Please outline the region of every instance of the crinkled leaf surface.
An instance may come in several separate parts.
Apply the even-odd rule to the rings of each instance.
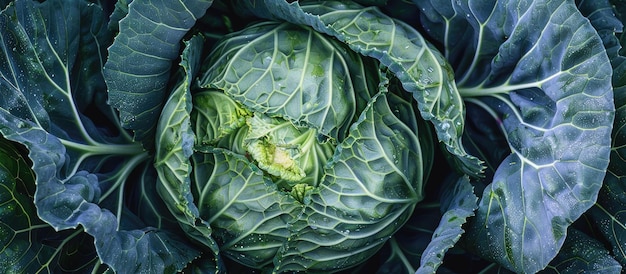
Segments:
[[[167,84],[170,79],[170,72],[173,60],[179,56],[181,39],[195,23],[197,19],[203,15],[211,4],[212,0],[195,0],[193,1],[132,1],[128,6],[128,14],[119,21],[119,32],[113,44],[108,50],[109,55],[104,68],[105,79],[109,90],[109,103],[114,107],[119,110],[121,122],[124,127],[135,131],[135,139],[143,142],[146,147],[152,148],[157,120],[159,116],[168,92]]]
[[[205,145],[213,145],[246,123],[246,118],[252,114],[231,98],[222,92],[215,90],[205,90],[207,91],[198,92],[193,95],[193,108],[191,115],[192,124],[196,138],[195,143]]]
[[[314,269],[322,271],[332,271],[351,267],[376,253],[382,246],[406,221],[410,217],[417,202],[423,199],[423,182],[424,170],[414,164],[429,160],[432,155],[424,154],[420,146],[430,146],[426,143],[421,144],[415,133],[419,131],[404,124],[402,118],[396,117],[393,113],[410,113],[415,116],[415,111],[394,111],[398,104],[391,105],[384,91],[373,97],[369,105],[351,129],[349,136],[340,145],[333,159],[327,168],[325,176],[317,189],[311,191],[310,197],[304,197],[306,206],[302,217],[292,224],[293,234],[281,249],[274,262],[276,271],[300,271],[308,269]],[[380,89],[387,88],[383,82]]]
[[[236,261],[254,268],[273,267],[275,272],[292,271],[335,271],[351,267],[373,255],[404,223],[411,215],[416,204],[424,198],[423,185],[429,164],[415,165],[432,159],[432,139],[419,137],[431,133],[421,120],[412,100],[388,92],[389,82],[384,72],[378,72],[381,82],[378,86],[379,92],[368,102],[349,132],[325,166],[324,176],[317,187],[303,188],[303,193],[294,196],[278,187],[276,182],[243,154],[239,155],[227,150],[201,145],[195,147],[192,192],[202,220],[210,223],[215,231],[214,236],[220,244],[220,250]]]
[[[422,9],[423,24],[430,34],[442,44],[447,58],[453,65],[461,97],[474,99],[500,123],[508,144],[508,155],[498,164],[492,181],[483,192],[476,218],[473,218],[466,238],[476,253],[516,271],[533,272],[544,268],[562,246],[569,225],[594,204],[608,165],[614,105],[611,83],[611,68],[601,40],[591,25],[571,1],[424,1],[415,3]],[[457,43],[458,39],[468,43]]]
[[[278,115],[297,124],[309,125],[317,129],[323,134],[339,140],[345,138],[349,126],[363,108],[372,93],[376,91],[376,77],[361,73],[367,71],[360,56],[346,49],[344,45],[310,28],[287,23],[273,22],[264,22],[231,35],[219,43],[205,63],[212,65],[206,68],[200,80],[200,86],[219,89],[251,110],[274,116]]]
[[[460,140],[465,122],[463,102],[454,81],[454,72],[443,56],[414,29],[403,22],[390,18],[374,7],[365,7],[349,2],[339,2],[329,1],[318,3],[305,3],[301,5],[296,2],[291,3],[281,0],[268,0],[264,1],[242,0],[241,4],[258,16],[266,18],[277,18],[298,24],[309,25],[319,32],[333,36],[345,43],[354,51],[377,59],[400,79],[405,89],[410,92],[417,101],[422,117],[432,122],[435,127],[438,139],[445,144],[448,151],[455,156],[454,160],[458,163],[457,167],[472,176],[480,176],[483,169],[481,161],[466,153]]]
[[[80,226],[93,237],[99,259],[119,273],[150,272],[173,272],[180,270],[199,254],[187,242],[145,225],[137,227],[125,217],[135,215],[125,207],[125,184],[132,181],[133,169],[149,158],[139,143],[133,143],[130,137],[115,126],[116,120],[106,120],[114,116],[112,109],[106,107],[103,95],[105,91],[100,69],[111,37],[106,28],[106,17],[99,8],[82,1],[65,1],[53,0],[42,3],[18,0],[0,13],[0,47],[2,51],[0,66],[0,132],[5,138],[23,144],[28,150],[37,186],[34,198],[38,216],[56,230],[64,230]],[[100,124],[97,128],[89,117],[98,117]],[[83,115],[83,110],[91,113]]]
[[[207,153],[197,153],[193,155],[195,184],[191,187],[197,199],[196,205],[200,208],[200,216],[208,222],[215,225],[215,237],[219,242],[221,252],[245,265],[257,268],[265,267],[272,262],[277,252],[291,233],[287,224],[298,218],[302,210],[303,205],[295,200],[292,196],[279,190],[279,188],[245,157],[222,149],[215,149]]]

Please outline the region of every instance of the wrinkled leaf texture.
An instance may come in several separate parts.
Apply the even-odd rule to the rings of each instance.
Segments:
[[[257,16],[264,18],[285,20],[292,23],[310,26],[317,31],[332,36],[345,43],[356,52],[377,59],[400,79],[404,89],[410,92],[417,101],[420,112],[423,118],[432,122],[436,130],[438,139],[443,142],[457,164],[455,166],[469,175],[477,177],[482,175],[483,167],[481,161],[466,153],[460,140],[465,122],[464,105],[453,80],[454,76],[452,69],[440,53],[414,29],[401,21],[390,18],[375,7],[363,7],[355,3],[331,1],[306,3],[306,1],[289,3],[287,1],[273,0],[258,1],[250,0],[240,0],[239,4]]]
[[[608,171],[598,197],[597,203],[590,209],[588,216],[610,246],[611,253],[615,259],[621,263],[622,267],[626,267],[626,153],[624,149],[626,134],[626,58],[622,53],[624,43],[623,24],[626,13],[626,4],[616,1],[616,11],[609,1],[578,1],[580,9],[590,20],[602,38],[614,71],[612,79],[615,97],[616,113],[612,135],[611,156]],[[616,32],[621,36],[616,36]]]
[[[350,267],[373,255],[392,234],[397,231],[411,214],[416,203],[423,198],[423,183],[426,172],[418,163],[428,166],[432,154],[430,138],[421,143],[418,136],[429,134],[419,123],[410,100],[388,92],[388,79],[381,74],[380,92],[366,104],[348,135],[340,144],[332,160],[327,164],[324,180],[304,198],[304,207],[298,206],[294,199],[279,191],[244,157],[196,146],[193,186],[202,217],[216,227],[215,237],[223,244],[219,248],[232,258],[255,268],[273,262],[276,272],[309,270],[332,271]],[[242,39],[251,40],[223,54],[219,43],[215,54],[220,62],[207,62],[213,70],[231,71],[228,55],[235,55],[230,61],[243,70],[232,76],[209,72],[201,78],[200,85],[213,84],[227,93],[231,92],[245,94],[250,91],[254,93],[255,81],[263,77],[253,77],[240,83],[237,77],[249,73],[263,75],[273,72],[271,62],[281,63],[283,56],[278,57],[275,48],[283,46],[274,42],[276,31],[266,34],[241,35]],[[159,133],[172,128],[183,134],[162,138],[166,145],[176,149],[176,155],[161,154],[167,157],[161,161],[184,162],[191,151],[184,141],[186,136],[192,136],[188,128],[189,96],[175,92],[166,105],[159,127]],[[270,85],[260,88],[267,91],[280,90],[271,79],[258,82]],[[176,165],[164,166],[163,174],[171,174]],[[300,89],[296,81],[294,91],[313,93],[314,89]],[[239,100],[254,107],[256,102],[250,104],[247,97]],[[265,48],[247,51],[249,49],[268,44]],[[270,43],[256,37],[270,37]],[[300,76],[301,72],[295,70],[290,75]],[[334,78],[331,84],[343,82]],[[422,152],[422,144],[430,153]],[[224,77],[225,86],[218,85]],[[187,168],[180,174],[190,174]],[[237,41],[238,36],[225,42]],[[355,248],[360,252],[346,252]],[[214,153],[200,158],[203,153]],[[269,57],[263,54],[274,51]],[[250,224],[250,218],[258,221]],[[269,247],[268,252],[259,252]],[[262,97],[254,94],[253,99]],[[356,90],[362,94],[366,90]],[[235,186],[224,182],[233,182]]]
[[[423,198],[422,183],[426,172],[412,165],[433,157],[428,152],[422,158],[421,144],[431,152],[429,139],[422,144],[416,135],[423,135],[411,103],[395,95],[387,94],[388,80],[379,83],[380,92],[366,106],[326,169],[325,181],[320,182],[319,189],[306,196],[303,206],[288,194],[281,191],[255,166],[244,157],[219,149],[211,149],[201,145],[195,147],[193,172],[184,164],[192,151],[193,133],[189,127],[190,104],[189,83],[184,83],[172,95],[166,104],[159,125],[162,153],[157,154],[157,167],[164,178],[171,177],[169,184],[181,189],[169,192],[179,206],[169,208],[187,216],[188,220],[181,218],[182,222],[201,224],[208,222],[217,226],[214,238],[219,239],[221,253],[255,268],[273,263],[277,272],[311,269],[330,271],[350,267],[375,253],[382,245],[407,219],[416,203]],[[195,200],[178,198],[188,196],[189,174],[193,174],[192,192],[196,193]],[[209,239],[211,231],[207,224],[205,236]],[[355,253],[345,251],[354,248],[360,249]],[[201,219],[196,218],[199,207]]]
[[[472,219],[465,241],[473,251],[512,270],[520,272],[533,272],[543,269],[556,255],[563,244],[569,225],[594,204],[608,165],[614,105],[611,83],[611,68],[601,40],[589,22],[580,13],[572,1],[415,1],[422,11],[423,24],[429,35],[442,45],[446,57],[453,65],[461,97],[491,114],[500,126],[508,144],[508,151],[501,162],[490,164],[497,167],[492,181],[483,192],[476,217]],[[457,43],[460,39],[469,43]]]
[[[297,124],[302,124],[316,128],[319,132],[339,141],[344,139],[349,127],[372,95],[371,91],[376,91],[376,71],[372,72],[376,65],[361,58],[356,53],[346,50],[343,45],[310,28],[283,22],[268,21],[247,28],[225,38],[213,49],[209,59],[204,62],[209,64],[200,78],[199,85],[205,87],[218,88],[250,110],[270,115],[278,115]]]
[[[382,246],[406,221],[411,215],[416,204],[423,199],[423,184],[425,171],[414,164],[429,160],[433,157],[424,151],[421,146],[429,147],[431,143],[419,141],[417,136],[423,134],[424,129],[416,124],[403,123],[412,120],[402,116],[415,114],[415,109],[394,112],[394,108],[401,105],[391,93],[387,94],[386,80],[380,86],[381,92],[375,95],[357,121],[351,128],[349,135],[338,147],[334,157],[327,165],[323,180],[307,199],[302,215],[295,222],[290,223],[292,234],[282,247],[274,261],[276,271],[303,271],[307,269],[316,269],[329,271],[342,269],[354,266],[375,254]],[[401,113],[399,118],[394,113]]]
[[[180,270],[199,254],[185,240],[146,224],[132,220],[138,218],[124,206],[124,187],[135,167],[147,160],[148,154],[123,131],[116,127],[114,112],[105,104],[104,83],[101,73],[106,48],[112,39],[106,28],[106,17],[98,7],[82,1],[64,1],[54,0],[43,2],[17,0],[0,14],[0,61],[0,132],[5,138],[23,144],[28,150],[37,185],[34,199],[38,216],[56,230],[66,230],[80,226],[93,237],[99,259],[119,273],[138,272],[173,272]],[[98,117],[99,128],[92,123],[91,116]],[[89,118],[83,112],[90,112]]]

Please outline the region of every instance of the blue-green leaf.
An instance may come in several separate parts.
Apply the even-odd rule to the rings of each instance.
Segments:
[[[113,44],[108,50],[109,55],[104,68],[104,75],[109,91],[109,103],[119,111],[121,122],[124,127],[135,131],[135,139],[143,142],[146,147],[153,148],[156,124],[168,92],[167,84],[170,79],[172,63],[180,54],[180,42],[182,38],[211,5],[212,0],[193,0],[191,1],[132,1],[128,6],[128,14],[119,23],[119,32]]]
[[[555,257],[565,240],[568,226],[594,204],[608,165],[614,108],[611,81],[612,70],[600,37],[586,18],[581,15],[573,1],[422,1],[415,3],[421,8],[424,28],[443,45],[445,55],[454,68],[461,97],[488,112],[501,127],[500,135],[505,136],[508,146],[500,163],[491,163],[496,169],[491,182],[483,192],[476,218],[470,222],[466,238],[473,251],[512,270],[520,272],[533,272],[543,269]]]
[[[612,81],[614,90],[616,110],[613,130],[610,161],[607,174],[595,205],[589,210],[587,215],[601,234],[613,256],[622,266],[626,268],[626,153],[626,59],[621,52],[623,42],[616,36],[616,32],[623,36],[623,22],[626,17],[626,6],[622,3],[615,6],[619,15],[615,16],[613,6],[607,1],[578,1],[580,11],[587,16],[602,38],[613,68],[613,74]]]
[[[80,227],[93,237],[99,261],[104,263],[119,273],[152,272],[179,272],[200,253],[185,240],[146,225],[137,227],[131,212],[126,207],[125,185],[133,181],[132,176],[135,168],[145,162],[149,157],[140,144],[132,142],[131,138],[117,127],[110,108],[102,100],[106,94],[100,68],[111,36],[107,29],[106,16],[98,7],[79,0],[53,0],[42,2],[18,0],[0,13],[0,61],[0,88],[0,133],[7,139],[23,144],[28,150],[37,185],[34,200],[38,216],[55,230],[66,230]],[[79,235],[65,235],[68,239],[78,239],[77,245],[90,238]],[[83,253],[79,247],[65,251]],[[95,125],[91,118],[98,119],[99,125]]]
[[[68,231],[55,232],[53,228],[38,218],[33,199],[35,192],[35,177],[26,158],[26,151],[18,148],[17,144],[0,137],[0,240],[0,269],[5,272],[12,273],[55,273],[63,271],[87,271],[96,267],[100,264],[92,240],[80,229]]]

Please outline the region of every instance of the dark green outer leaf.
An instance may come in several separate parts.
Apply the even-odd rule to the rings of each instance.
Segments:
[[[34,195],[35,181],[34,175],[24,157],[15,148],[12,143],[0,137],[0,266],[0,270],[14,273],[44,271],[52,271],[41,263],[55,259],[54,248],[41,244],[37,236],[52,232],[52,228],[39,219],[36,214],[36,209],[32,201],[32,196]]]
[[[572,1],[422,1],[417,3],[423,12],[424,26],[446,48],[446,56],[455,68],[460,94],[466,98],[473,97],[500,121],[509,145],[509,155],[498,166],[492,182],[483,193],[477,214],[468,230],[466,240],[476,253],[517,272],[534,272],[544,268],[562,246],[568,226],[594,204],[608,165],[610,138],[614,111],[611,81],[611,69],[602,42],[589,22],[580,13]],[[460,39],[468,43],[457,43]]]
[[[77,102],[89,102],[93,92],[101,93],[105,90],[87,91],[81,89],[84,83],[81,79],[97,80],[101,76],[86,77],[85,72],[100,74],[100,70],[92,70],[82,61],[102,55],[111,36],[106,30],[106,18],[100,9],[83,1],[52,0],[41,3],[19,0],[0,14],[0,57],[4,62],[0,62],[0,132],[5,138],[23,144],[28,148],[37,186],[34,199],[38,216],[56,230],[64,230],[80,226],[93,237],[100,260],[120,273],[151,272],[174,272],[181,269],[199,254],[185,242],[179,241],[155,229],[143,227],[131,230],[120,229],[120,224],[124,224],[123,194],[125,181],[134,168],[147,158],[140,145],[133,143],[123,134],[118,137],[109,137],[81,113]],[[84,54],[90,58],[80,58]]]
[[[414,29],[402,22],[390,18],[374,7],[365,8],[350,2],[337,2],[331,1],[300,5],[296,2],[290,3],[280,0],[255,1],[251,0],[240,0],[241,4],[259,17],[276,18],[298,24],[309,25],[317,31],[333,36],[345,43],[354,51],[377,59],[391,70],[402,82],[404,89],[410,92],[417,101],[422,117],[432,122],[435,127],[439,140],[445,144],[448,151],[455,156],[454,160],[458,163],[457,167],[471,176],[480,176],[483,169],[481,161],[465,152],[460,140],[464,124],[464,106],[453,79],[454,73],[444,57]]]
[[[0,3],[0,10],[4,9],[7,6],[13,1],[11,0],[1,0]]]
[[[615,258],[624,266],[626,266],[626,175],[623,173],[624,159],[617,155],[617,152],[613,152],[610,168],[598,197],[598,202],[589,210],[588,214],[591,218],[606,240],[610,245],[610,249]],[[612,167],[614,165],[620,167]]]
[[[111,14],[109,18],[109,29],[113,32],[118,32],[119,30],[119,21],[123,19],[128,13],[129,8],[128,7],[129,3],[133,1],[131,0],[119,0],[115,2],[114,9]]]
[[[104,67],[104,75],[109,91],[109,103],[119,110],[121,122],[124,127],[135,131],[135,138],[144,143],[145,147],[152,148],[156,125],[166,95],[172,61],[179,56],[181,39],[211,5],[212,0],[193,0],[191,1],[133,1],[128,6],[128,15],[119,21],[119,32],[113,44],[109,49],[109,57]]]

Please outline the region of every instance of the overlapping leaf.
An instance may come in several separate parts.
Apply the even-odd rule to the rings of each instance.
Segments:
[[[602,43],[592,26],[580,13],[574,3],[567,1],[426,1],[415,3],[421,8],[424,27],[445,47],[445,55],[454,67],[460,94],[490,112],[502,127],[502,132],[508,143],[507,155],[501,163],[492,163],[497,167],[491,183],[483,193],[477,216],[473,220],[467,239],[476,253],[516,271],[533,272],[544,268],[562,246],[568,226],[594,203],[608,164],[611,131],[613,119],[613,96],[611,84],[611,68]],[[467,43],[456,43],[460,39]]]
[[[559,253],[546,269],[546,272],[564,273],[579,272],[610,273],[622,273],[622,268],[620,264],[609,252],[600,241],[591,237],[580,231],[574,229],[570,229],[563,246]]]
[[[215,149],[202,153],[197,153],[193,155],[194,171],[194,184],[192,188],[196,198],[197,205],[200,209],[200,216],[209,223],[215,224],[215,237],[220,243],[220,249],[222,253],[245,265],[257,268],[266,267],[271,264],[278,250],[291,233],[288,224],[299,218],[303,205],[290,195],[282,191],[260,170],[244,157],[222,149]]]
[[[194,150],[194,133],[191,127],[190,118],[192,107],[190,86],[199,68],[203,43],[203,36],[195,36],[190,40],[185,42],[186,46],[181,56],[181,73],[179,82],[165,104],[157,125],[157,134],[155,140],[157,144],[154,164],[159,178],[157,185],[157,190],[170,212],[174,215],[185,232],[194,239],[202,243],[212,251],[217,267],[222,267],[217,254],[219,249],[212,236],[212,230],[209,224],[200,218],[199,211],[191,192],[191,177],[192,165],[190,160]]]
[[[450,185],[448,189],[444,190],[447,193],[446,197],[442,197],[442,210],[444,213],[439,224],[435,230],[431,241],[424,251],[420,260],[420,266],[415,273],[434,273],[442,263],[446,253],[449,249],[454,247],[461,237],[461,235],[465,232],[462,227],[469,217],[473,216],[477,205],[477,198],[474,194],[468,177],[460,177],[455,185]]]

